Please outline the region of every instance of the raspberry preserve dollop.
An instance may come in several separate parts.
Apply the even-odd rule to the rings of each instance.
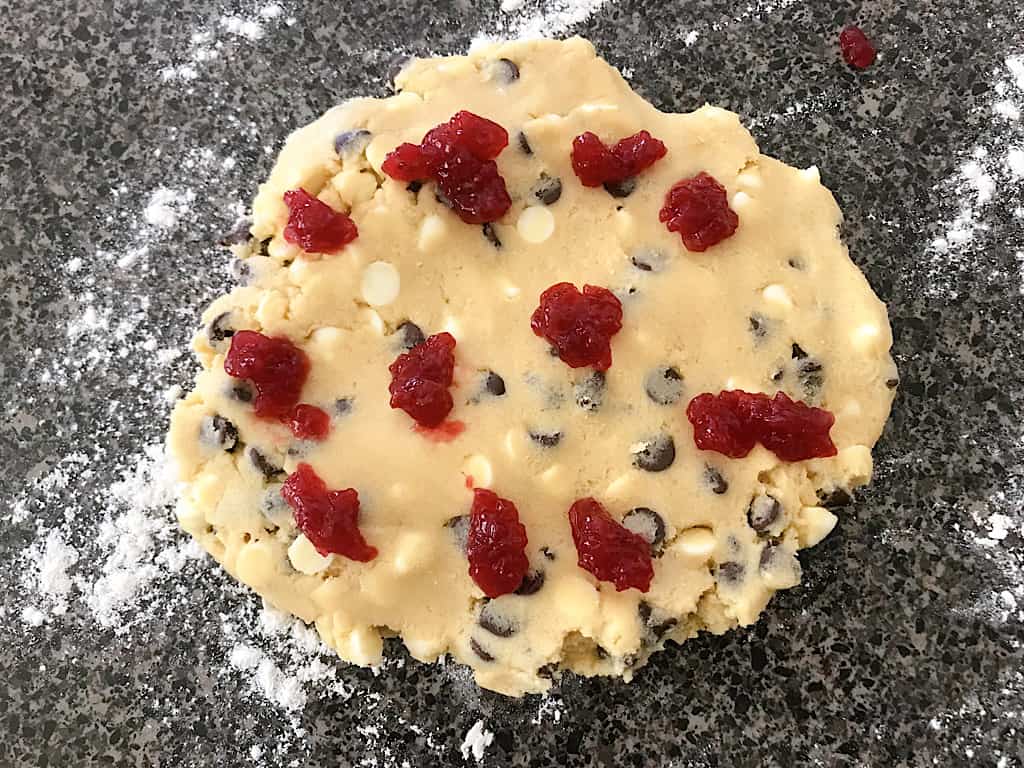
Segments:
[[[315,406],[307,404],[297,404],[284,420],[294,436],[299,439],[322,440],[326,438],[330,429],[330,416],[323,410]]]
[[[453,383],[455,338],[448,333],[439,333],[431,336],[407,352],[400,355],[389,367],[392,379],[389,389],[391,395],[390,406],[396,409],[402,409],[421,426],[431,428],[441,424],[453,407],[453,399],[448,389]]]
[[[238,330],[231,338],[231,345],[224,362],[224,371],[231,376],[250,380],[257,390],[253,403],[255,414],[260,417],[281,419],[289,417],[299,398],[310,369],[310,364],[306,354],[285,337],[270,337],[252,330]]]
[[[498,220],[512,204],[505,183],[494,160],[508,143],[508,132],[498,124],[463,109],[448,121],[430,130],[419,145],[404,143],[388,154],[382,165],[383,172],[400,181],[414,181],[433,180],[456,214],[466,223],[482,224]]]
[[[529,564],[525,551],[528,541],[525,527],[520,523],[517,509],[514,503],[486,489],[475,489],[466,544],[466,551],[469,562],[469,575],[488,597],[493,598],[514,592],[520,585],[528,570]]]
[[[642,592],[648,591],[653,575],[650,544],[641,536],[629,530],[613,519],[601,504],[594,498],[588,497],[575,501],[568,512],[573,539],[578,553],[578,565],[600,580],[613,583],[618,591],[635,588]]]
[[[326,484],[308,463],[300,463],[293,474],[288,477],[281,490],[282,497],[292,508],[297,527],[323,556],[334,553],[355,561],[366,562],[375,558],[379,552],[375,547],[368,545],[358,527],[358,516],[360,505],[357,491],[351,488],[342,490],[328,490]]]
[[[843,58],[847,64],[857,69],[865,69],[875,62],[877,52],[874,46],[861,29],[855,25],[849,25],[841,31],[839,38],[841,53]]]
[[[531,316],[531,326],[535,334],[549,342],[563,362],[574,368],[592,366],[598,370],[606,370],[612,365],[611,338],[622,328],[622,307],[618,298],[606,288],[586,284],[582,292],[569,282],[554,284],[541,294],[539,305]]]
[[[699,449],[714,451],[733,458],[746,457],[758,441],[782,460],[791,462],[834,456],[838,452],[829,434],[835,419],[831,412],[790,399],[785,393],[779,392],[772,398],[762,393],[749,393],[739,390],[729,390],[718,394],[704,393],[693,398],[687,408],[687,416],[693,426],[695,444]]]
[[[289,217],[283,233],[286,241],[299,246],[306,252],[328,254],[335,253],[358,237],[357,225],[346,214],[336,211],[327,204],[300,188],[285,193],[283,199],[289,210]]]
[[[635,176],[652,165],[668,153],[664,143],[653,137],[646,129],[618,141],[611,147],[606,146],[597,135],[589,131],[575,137],[572,144],[571,159],[573,170],[584,186],[593,187],[622,181]]]
[[[659,213],[659,221],[666,224],[667,230],[679,233],[687,250],[695,252],[702,252],[731,236],[738,227],[738,216],[729,206],[726,190],[709,174],[702,172],[695,176],[682,180],[673,185],[666,195],[664,204]]]

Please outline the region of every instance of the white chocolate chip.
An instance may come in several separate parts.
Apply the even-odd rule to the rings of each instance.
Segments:
[[[428,251],[432,250],[442,242],[447,230],[447,226],[444,220],[439,216],[431,214],[425,218],[420,226],[418,241],[418,248],[422,251]]]
[[[851,341],[856,348],[863,351],[868,351],[877,346],[880,336],[880,330],[878,326],[872,323],[862,323],[855,328],[851,335]]]
[[[363,271],[361,285],[361,294],[366,303],[372,306],[384,306],[393,302],[399,295],[401,283],[399,272],[391,263],[382,261],[377,261],[368,265]]]
[[[793,308],[793,303],[785,287],[779,284],[771,284],[762,290],[762,296],[766,301],[777,305],[782,308],[789,309]]]
[[[386,328],[384,321],[378,313],[371,309],[364,309],[362,315],[364,319],[370,327],[380,335],[384,335]]]
[[[733,209],[738,210],[747,207],[752,200],[749,194],[741,190],[736,192],[733,196],[730,205]]]
[[[555,227],[554,216],[548,208],[543,206],[531,206],[524,209],[517,220],[517,230],[521,237],[528,242],[536,244],[546,241],[553,234]]]
[[[632,234],[635,227],[635,217],[624,208],[614,214],[614,222],[617,233],[621,239],[628,239]]]
[[[458,340],[461,338],[461,325],[457,319],[451,315],[445,318],[442,324],[442,331],[449,333]]]
[[[295,570],[308,575],[319,573],[330,565],[333,555],[324,556],[319,553],[314,546],[303,534],[299,534],[288,548],[288,558]]]
[[[799,171],[800,177],[809,182],[818,183],[820,180],[820,173],[818,168],[816,165],[812,165],[807,168]]]
[[[241,581],[253,587],[261,586],[270,580],[274,571],[274,554],[272,546],[264,541],[250,541],[239,550],[235,563],[236,574]]]
[[[737,180],[738,185],[750,189],[756,189],[762,187],[763,183],[759,169],[753,168],[744,171],[738,175]]]
[[[565,479],[566,473],[561,464],[556,464],[549,467],[542,472],[539,477],[541,483],[553,492],[560,492],[565,484]]]
[[[635,484],[635,472],[628,474],[623,474],[611,481],[605,489],[604,496],[609,499],[619,499],[629,492],[630,488]]]
[[[713,552],[716,546],[716,540],[713,532],[710,528],[702,527],[692,527],[681,532],[677,537],[673,548],[687,556],[701,559],[709,557]]]
[[[831,511],[823,507],[802,507],[794,522],[799,535],[800,544],[802,548],[813,547],[825,538],[834,529],[838,519]]]
[[[478,454],[474,454],[467,459],[464,463],[462,469],[463,474],[471,478],[474,487],[486,488],[490,488],[493,481],[493,468],[491,463],[486,456]]]
[[[389,495],[392,500],[397,501],[409,500],[411,497],[409,486],[404,483],[396,482],[389,487]]]
[[[502,288],[504,295],[511,300],[517,299],[521,293],[521,289],[516,285],[506,282]]]
[[[849,400],[843,405],[836,417],[849,418],[855,418],[860,416],[862,412],[862,408],[860,402],[856,400]]]
[[[376,191],[377,187],[376,179],[372,173],[364,172],[354,169],[348,169],[334,176],[331,181],[332,185],[342,199],[351,205],[355,205],[370,200]]]
[[[431,539],[422,533],[414,532],[407,532],[400,535],[394,545],[395,551],[393,559],[393,565],[396,572],[400,574],[406,574],[423,568],[432,560],[434,551]]]
[[[353,629],[345,641],[339,638],[339,645],[344,644],[348,652],[346,656],[355,664],[365,666],[375,666],[380,664],[383,650],[383,641],[378,631],[366,626],[360,626]]]

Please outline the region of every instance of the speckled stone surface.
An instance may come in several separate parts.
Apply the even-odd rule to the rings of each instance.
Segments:
[[[559,687],[560,720],[538,712],[538,702],[474,693],[451,671],[410,661],[380,674],[344,667],[339,677],[380,696],[313,696],[294,720],[254,696],[242,676],[225,674],[221,616],[253,616],[254,600],[209,566],[187,567],[176,580],[177,599],[146,626],[121,635],[97,626],[81,602],[37,628],[23,625],[19,558],[39,527],[66,523],[55,491],[23,522],[0,523],[0,766],[462,765],[461,738],[478,718],[495,734],[485,766],[1024,766],[1022,622],[975,609],[980,598],[1021,578],[1019,529],[995,544],[1001,557],[969,544],[993,510],[1020,521],[1022,379],[1020,278],[1015,253],[1024,248],[1021,185],[1002,184],[973,240],[958,258],[931,259],[928,246],[956,215],[961,197],[949,183],[982,136],[991,136],[993,84],[1006,76],[1004,57],[1024,51],[1024,6],[1014,0],[752,2],[739,8],[723,0],[607,3],[577,27],[611,62],[626,69],[636,89],[664,110],[690,110],[707,100],[741,113],[765,151],[799,167],[815,163],[846,213],[845,236],[855,259],[890,308],[902,381],[894,415],[878,450],[879,475],[823,545],[802,555],[806,584],[775,599],[759,625],[721,637],[704,637],[656,656],[632,684],[573,678]],[[183,346],[204,303],[226,286],[225,257],[210,244],[233,220],[230,204],[250,198],[286,133],[350,94],[383,94],[389,69],[405,54],[461,51],[478,31],[501,32],[496,3],[296,2],[255,41],[224,33],[217,20],[235,11],[253,19],[253,7],[214,3],[69,0],[58,3],[0,3],[0,114],[0,409],[0,510],[43,493],[27,483],[70,454],[128,456],[160,438],[167,418],[159,393],[193,375],[187,355],[147,367],[104,351],[62,383],[42,380],[47,360],[78,354],[65,331],[90,295],[118,295],[144,317],[130,333],[152,335],[159,350]],[[200,195],[184,222],[152,245],[143,269],[118,268],[102,253],[123,253],[125,236],[154,187],[192,185]],[[857,18],[878,41],[884,58],[863,75],[842,66],[834,41],[839,27]],[[163,80],[160,69],[188,62],[196,29],[214,29],[222,47],[188,82]],[[103,500],[114,461],[77,470],[64,496]],[[180,160],[199,147],[237,161],[217,172],[219,190]],[[77,256],[86,266],[72,275],[61,267]],[[102,510],[76,511],[86,527]]]

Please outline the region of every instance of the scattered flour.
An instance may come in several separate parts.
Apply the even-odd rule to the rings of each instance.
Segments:
[[[183,191],[161,187],[153,191],[146,206],[143,211],[143,220],[152,227],[163,230],[177,226],[180,218],[188,214],[195,200],[195,192],[189,189]]]
[[[500,7],[509,16],[505,19],[499,19],[499,28],[495,31],[482,31],[474,36],[471,47],[497,40],[510,39],[533,39],[560,36],[586,21],[608,3],[608,0],[551,0],[527,8],[522,0],[505,0]]]
[[[468,760],[471,753],[475,760],[479,763],[483,760],[484,754],[493,741],[494,737],[493,733],[485,729],[483,720],[478,720],[468,731],[460,748],[461,753],[464,760]]]

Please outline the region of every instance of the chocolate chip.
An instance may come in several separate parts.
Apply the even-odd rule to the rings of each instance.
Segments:
[[[452,204],[445,194],[436,188],[435,187],[434,193],[436,201],[439,203],[450,209],[452,208]]]
[[[647,374],[644,383],[646,394],[652,401],[660,405],[673,405],[680,399],[683,389],[683,378],[678,369],[672,366],[659,366]]]
[[[652,633],[658,641],[670,630],[678,624],[678,620],[674,617],[670,617],[663,620],[659,620],[652,617],[653,610],[648,602],[641,600],[638,604],[638,612],[640,616],[642,625]]]
[[[773,542],[769,542],[761,552],[759,559],[759,570],[765,571],[770,570],[778,553],[779,547],[777,543]]]
[[[531,195],[545,205],[551,205],[558,201],[562,193],[562,184],[560,178],[548,176],[546,173],[542,173],[539,180],[531,189]]]
[[[625,514],[622,520],[623,527],[640,536],[651,545],[652,553],[659,553],[664,542],[666,530],[664,520],[658,513],[647,507],[636,507]]]
[[[595,654],[598,660],[602,660],[607,659],[609,655],[607,651],[599,644],[595,644]]]
[[[504,379],[499,375],[492,371],[488,371],[484,383],[484,387],[487,392],[492,395],[498,397],[502,396],[506,394],[506,387]]]
[[[714,494],[723,495],[728,491],[729,485],[718,469],[710,465],[705,465],[704,478],[705,482]]]
[[[797,368],[797,378],[805,395],[812,398],[818,395],[823,385],[824,376],[822,370],[822,365],[819,361],[812,359],[802,359]]]
[[[200,439],[208,446],[220,448],[225,451],[230,452],[234,451],[238,444],[239,438],[238,431],[234,424],[222,416],[218,415],[204,417],[200,426]]]
[[[256,249],[255,250],[258,255],[266,257],[269,256],[269,247],[274,237],[269,237],[260,241]]]
[[[463,514],[451,518],[444,523],[445,527],[449,529],[459,550],[465,553],[467,544],[470,522],[470,515]]]
[[[486,662],[493,662],[495,657],[492,655],[481,646],[475,638],[470,638],[470,647],[479,658]]]
[[[594,371],[574,386],[574,393],[576,404],[585,411],[595,411],[602,405],[606,381],[604,371]]]
[[[558,445],[563,436],[560,431],[552,431],[546,432],[534,430],[530,430],[529,433],[531,440],[543,447],[548,448],[554,447]]]
[[[280,483],[269,484],[260,501],[260,511],[263,516],[274,522],[280,522],[282,517],[291,517],[291,509],[281,494],[281,490],[284,486]]]
[[[729,582],[735,584],[743,580],[745,573],[745,568],[741,563],[733,561],[728,561],[723,563],[719,564],[717,574],[719,581]]]
[[[785,372],[783,368],[778,368],[775,372],[771,374],[771,380],[776,383],[782,382]]]
[[[372,136],[370,131],[363,129],[355,129],[340,132],[335,136],[334,143],[335,152],[341,156],[348,155],[361,154],[369,143]]]
[[[249,385],[245,383],[238,383],[233,386],[230,391],[230,396],[234,399],[240,402],[248,403],[252,401],[253,393]]]
[[[515,595],[526,596],[533,595],[541,589],[545,582],[545,572],[540,569],[532,569],[528,570],[519,586],[515,591]]]
[[[248,219],[244,218],[238,220],[233,227],[218,238],[219,245],[226,247],[243,244],[250,239],[250,229],[252,222]]]
[[[559,667],[558,663],[554,662],[550,662],[540,667],[536,672],[537,676],[543,679],[554,679],[556,673]]]
[[[795,257],[788,260],[788,265],[792,268],[796,270],[801,271],[805,268],[803,262],[798,258]]]
[[[210,323],[207,329],[207,336],[209,341],[212,346],[216,346],[221,342],[234,335],[235,331],[230,325],[231,311],[226,311],[215,317]]]
[[[418,325],[410,321],[406,320],[401,323],[397,328],[397,332],[399,344],[406,350],[410,350],[421,344],[425,341],[425,335]]]
[[[799,344],[793,342],[792,346],[792,350],[791,354],[793,359],[801,360],[808,357],[807,353],[805,352]]]
[[[500,84],[507,85],[519,79],[520,73],[518,66],[512,61],[506,58],[502,58],[495,61],[491,66],[493,78]]]
[[[756,314],[750,316],[748,320],[749,324],[749,331],[756,341],[765,338],[768,332],[767,325],[767,320],[763,316]]]
[[[603,185],[605,189],[612,197],[619,198],[624,198],[629,196],[636,188],[636,177],[630,177],[616,182],[605,182]]]
[[[633,448],[633,465],[639,469],[650,472],[661,472],[673,464],[676,453],[674,441],[671,435],[661,434],[654,438],[641,443]]]
[[[481,628],[498,637],[506,638],[512,636],[518,629],[516,623],[493,607],[493,603],[488,603],[483,606],[478,617],[478,623]]]
[[[253,275],[253,270],[247,260],[243,259],[236,259],[232,261],[230,269],[232,277],[240,285],[248,285]]]
[[[521,131],[518,134],[518,146],[523,153],[527,155],[532,155],[533,151],[525,134],[525,132]]]
[[[657,273],[661,271],[667,266],[668,258],[667,253],[653,248],[644,247],[635,249],[630,256],[630,260],[633,266],[641,271]]]
[[[886,387],[890,389],[894,389],[898,387],[899,383],[899,378],[891,378],[885,381]]]
[[[489,222],[482,225],[482,232],[486,239],[496,248],[500,249],[502,246],[502,242],[498,236],[492,223]]]
[[[349,414],[353,409],[354,404],[352,398],[344,397],[336,400],[334,406],[335,413],[339,416],[344,416]]]
[[[846,507],[853,503],[854,499],[850,492],[842,488],[835,488],[823,496],[820,489],[818,494],[821,505],[829,509]]]
[[[262,452],[255,448],[250,448],[249,453],[250,460],[255,468],[268,480],[283,474],[284,470],[270,462]]]
[[[418,180],[413,180],[407,184],[406,190],[410,192],[415,195],[421,190],[423,186],[423,182]]]
[[[748,507],[747,514],[748,522],[751,528],[760,533],[766,532],[778,519],[782,511],[782,507],[779,501],[769,494],[763,494],[754,498]]]
[[[544,546],[540,548],[540,552],[542,553],[545,558],[552,561],[556,559],[556,555],[551,551],[549,547]]]

